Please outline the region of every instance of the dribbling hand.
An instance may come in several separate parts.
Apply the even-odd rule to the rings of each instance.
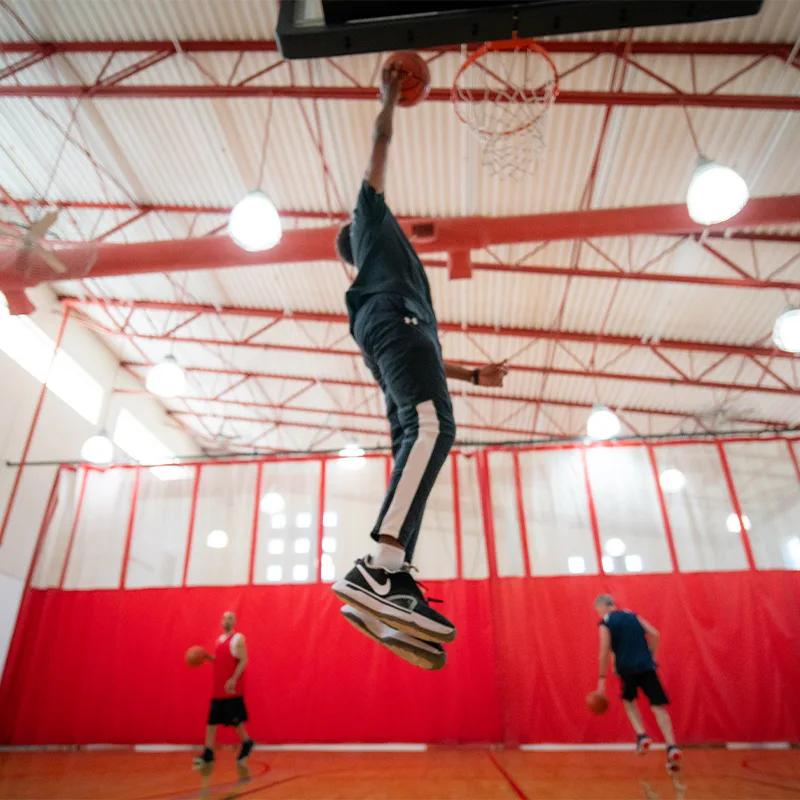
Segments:
[[[236,681],[232,678],[225,682],[224,688],[227,694],[231,695],[235,694],[236,688]]]

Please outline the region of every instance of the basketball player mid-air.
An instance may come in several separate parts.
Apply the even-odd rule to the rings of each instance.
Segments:
[[[386,494],[371,536],[378,543],[371,554],[357,560],[353,569],[332,587],[337,596],[348,605],[341,610],[350,623],[404,659],[426,669],[440,669],[446,660],[443,645],[456,637],[455,625],[430,605],[410,571],[426,502],[455,438],[455,425],[447,377],[485,386],[501,387],[508,370],[505,364],[491,364],[475,370],[444,362],[428,280],[418,255],[385,202],[384,193],[388,153],[402,73],[393,67],[384,75],[381,110],[374,125],[372,152],[351,221],[342,227],[336,242],[339,256],[359,271],[346,295],[351,332],[364,356],[365,361],[383,392],[390,429],[394,467]]]
[[[218,637],[214,655],[206,654],[206,658],[214,664],[212,696],[205,738],[205,748],[202,754],[194,759],[193,765],[199,768],[213,764],[215,756],[214,751],[217,726],[222,725],[234,727],[242,743],[237,759],[238,765],[244,765],[254,745],[253,741],[248,735],[244,725],[248,718],[243,696],[244,692],[243,674],[248,662],[246,643],[244,635],[235,631],[236,616],[232,611],[226,611],[222,617],[222,634]]]
[[[676,745],[671,719],[666,707],[669,701],[656,672],[655,654],[660,642],[659,632],[648,622],[634,613],[617,609],[612,597],[603,593],[595,599],[595,609],[599,616],[600,645],[598,693],[605,695],[606,679],[609,657],[613,650],[616,671],[622,682],[622,699],[625,710],[637,736],[636,752],[645,755],[653,744],[645,730],[642,718],[636,702],[639,688],[643,691],[648,700],[667,747],[667,770],[671,773],[677,771],[682,753]]]

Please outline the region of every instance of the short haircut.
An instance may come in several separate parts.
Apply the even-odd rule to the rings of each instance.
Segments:
[[[336,248],[339,255],[345,262],[354,265],[351,241],[350,237],[351,223],[347,223],[341,227],[337,236],[336,243]]]
[[[597,596],[595,602],[595,606],[614,606],[615,604],[612,596],[608,594],[601,594]]]

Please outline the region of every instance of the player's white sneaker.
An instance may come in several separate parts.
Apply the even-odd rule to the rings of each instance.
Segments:
[[[413,665],[427,670],[437,670],[443,668],[446,662],[446,654],[443,647],[437,643],[426,641],[389,627],[378,619],[346,604],[341,609],[341,613],[351,625],[404,660]]]

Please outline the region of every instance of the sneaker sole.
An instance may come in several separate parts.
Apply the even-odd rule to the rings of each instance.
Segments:
[[[332,590],[340,600],[378,619],[385,624],[399,631],[424,640],[445,644],[453,641],[456,636],[456,628],[450,628],[427,621],[422,617],[409,610],[399,608],[387,602],[364,590],[356,585],[344,580],[340,580],[333,585]],[[415,620],[422,620],[427,624],[426,628]]]
[[[442,669],[446,662],[446,654],[442,652],[433,652],[424,647],[424,640],[417,640],[420,646],[415,646],[414,642],[404,641],[397,638],[383,638],[371,630],[366,622],[352,609],[346,606],[341,609],[342,616],[356,629],[374,641],[383,646],[395,655],[414,666],[431,671]]]

